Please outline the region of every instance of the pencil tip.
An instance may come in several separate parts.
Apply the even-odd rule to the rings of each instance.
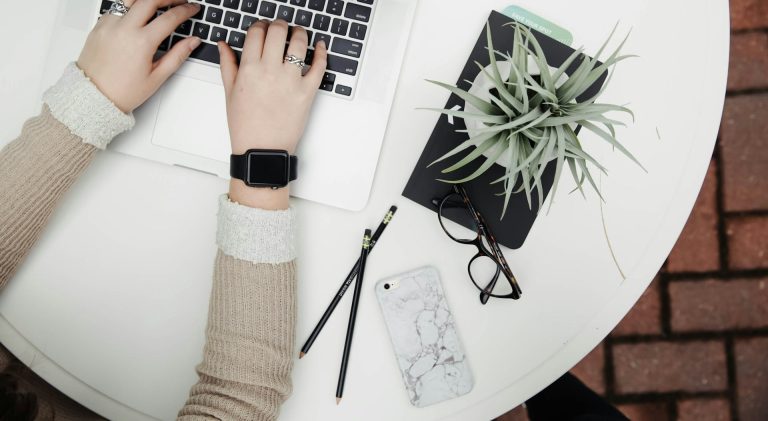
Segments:
[[[299,359],[303,358],[306,354],[305,352],[300,352],[299,357]]]
[[[337,397],[336,400],[337,405],[339,405],[341,400],[341,398],[339,397]]]

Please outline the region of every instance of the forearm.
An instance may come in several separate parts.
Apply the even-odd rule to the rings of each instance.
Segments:
[[[46,105],[40,115],[26,122],[19,137],[0,151],[0,289],[6,284],[39,236],[59,200],[90,163],[97,149],[71,133],[66,127],[52,116]]]
[[[218,418],[225,419],[276,420],[280,406],[290,393],[294,346],[296,307],[296,274],[293,245],[294,218],[292,209],[273,211],[251,208],[231,202],[222,197],[219,213],[218,245],[220,249],[216,258],[203,361],[197,368],[199,380],[192,388],[187,402],[178,415],[180,419]]]
[[[73,64],[67,69],[59,82],[47,92],[44,98],[45,104],[40,115],[26,122],[19,137],[0,151],[0,290],[15,272],[36,241],[60,200],[93,159],[98,149],[103,147],[117,134],[133,126],[133,118],[117,110]]]

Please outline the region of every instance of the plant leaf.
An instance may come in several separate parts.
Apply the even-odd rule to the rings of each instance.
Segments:
[[[502,113],[503,111],[494,105],[466,91],[454,86],[437,81],[431,80],[427,80],[427,82],[432,83],[450,91],[485,114],[497,115]]]

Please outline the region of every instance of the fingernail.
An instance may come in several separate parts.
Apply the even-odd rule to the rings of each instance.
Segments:
[[[190,43],[190,49],[193,50],[197,48],[201,43],[201,39],[195,36],[196,37],[192,37],[192,41]]]
[[[316,45],[324,49],[328,49],[327,48],[326,44],[324,40],[320,40]]]

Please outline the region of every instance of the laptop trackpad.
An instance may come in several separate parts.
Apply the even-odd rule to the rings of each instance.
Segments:
[[[226,108],[224,91],[221,85],[181,76],[174,76],[164,85],[152,140],[153,144],[178,151],[223,162],[229,162],[230,146],[226,115]]]

